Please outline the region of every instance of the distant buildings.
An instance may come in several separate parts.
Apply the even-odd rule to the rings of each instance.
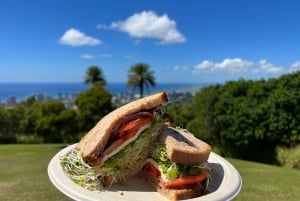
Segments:
[[[121,105],[123,105],[138,98],[138,96],[131,92],[128,92],[124,93],[118,93],[112,96],[112,103],[118,106]]]
[[[17,104],[17,100],[16,97],[12,96],[8,98],[6,102],[6,107],[13,107]]]
[[[75,102],[77,95],[75,94],[71,95],[67,94],[61,95],[63,94],[59,93],[57,98],[52,98],[49,94],[45,93],[40,93],[42,94],[33,95],[26,97],[28,98],[34,96],[36,100],[37,101],[41,103],[47,102],[47,101],[51,100],[56,99],[60,101],[68,108],[74,108],[75,110],[76,106]],[[184,90],[167,92],[169,99],[170,102],[181,102],[193,97],[196,92],[200,91],[200,88],[196,89],[198,90],[192,89],[194,90],[188,89]],[[123,105],[139,98],[139,95],[135,94],[131,92],[126,92],[122,93],[118,93],[114,95],[113,95],[111,100],[114,105],[118,106]],[[10,108],[14,107],[20,102],[26,100],[26,98],[23,100],[17,100],[16,96],[11,96],[13,97],[9,97],[7,100],[1,101],[0,100],[0,105],[1,107]]]
[[[112,103],[118,106],[123,105],[131,101],[135,100],[139,98],[139,95],[132,93],[118,93],[112,97]],[[184,91],[175,91],[167,92],[168,98],[169,98],[169,102],[182,102],[193,97],[194,93],[193,93],[189,91]]]
[[[17,106],[17,104],[31,97],[34,97],[36,101],[41,102],[41,103],[46,102],[53,99],[49,94],[45,93],[41,93],[41,94],[34,95],[30,95],[28,96],[23,100],[18,100],[17,97],[13,96],[9,97],[8,99],[0,101],[0,106],[7,108],[12,108],[16,106]]]
[[[35,95],[36,100],[39,102],[46,102],[52,99],[50,95],[46,93],[41,93],[43,94],[39,94]]]

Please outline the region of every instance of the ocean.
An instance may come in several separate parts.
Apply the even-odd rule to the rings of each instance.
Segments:
[[[82,83],[0,83],[0,101],[6,100],[14,96],[18,100],[22,100],[29,96],[41,94],[47,94],[54,98],[61,96],[74,96],[81,92],[82,92],[90,88],[90,86]],[[155,87],[149,89],[145,89],[145,94],[154,92],[159,91],[165,91],[170,92],[174,91],[195,90],[209,84],[198,84],[176,83],[157,83]],[[126,83],[107,83],[106,87],[110,92],[113,95],[120,93],[130,92],[133,90],[127,87]],[[138,89],[133,93],[139,94]]]

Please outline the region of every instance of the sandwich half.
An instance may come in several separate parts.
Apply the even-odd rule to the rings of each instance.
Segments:
[[[211,146],[205,142],[200,140],[185,129],[168,127],[161,132],[155,145],[151,152],[150,157],[142,170],[146,178],[155,189],[161,194],[172,201],[179,200],[188,199],[200,196],[205,193],[210,172],[207,161],[211,150]]]
[[[68,155],[62,158],[61,162],[65,170],[72,180],[84,187],[92,190],[96,190],[109,187],[113,183],[126,181],[126,179],[139,171],[143,166],[148,156],[151,145],[157,136],[159,130],[165,125],[158,108],[168,100],[167,96],[165,92],[160,92],[131,102],[123,106],[116,109],[102,118],[80,141],[72,152]]]

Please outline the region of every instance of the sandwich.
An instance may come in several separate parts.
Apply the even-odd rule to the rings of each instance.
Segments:
[[[61,163],[65,171],[73,181],[86,188],[92,190],[99,190],[110,187],[114,183],[121,182],[125,182],[127,178],[137,173],[143,166],[146,160],[149,156],[149,151],[151,146],[160,130],[165,124],[160,111],[160,107],[169,100],[165,92],[159,92],[131,102],[114,110],[105,116],[80,140],[75,149],[71,151],[68,155],[61,158]]]
[[[207,188],[210,171],[207,161],[211,150],[211,146],[205,142],[197,138],[191,133],[185,129],[168,127],[163,129],[156,142],[145,165],[142,170],[145,177],[154,188],[161,194],[172,201],[179,200],[188,199],[200,196],[204,194]]]

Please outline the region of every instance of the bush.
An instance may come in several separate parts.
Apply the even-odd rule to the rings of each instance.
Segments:
[[[43,138],[39,136],[35,135],[17,135],[16,138],[16,142],[19,144],[38,144],[43,143]]]
[[[277,158],[278,162],[283,166],[284,166],[300,170],[300,143],[299,145],[292,147],[278,147],[276,148]]]
[[[7,135],[1,134],[1,131],[0,134],[0,144],[11,144],[16,143],[16,136],[14,135]]]

